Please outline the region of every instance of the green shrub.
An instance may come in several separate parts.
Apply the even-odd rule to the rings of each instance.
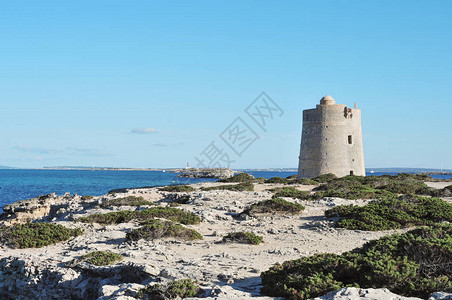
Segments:
[[[86,196],[82,196],[81,199],[82,200],[90,200],[94,198],[93,196],[89,195],[84,195]]]
[[[305,178],[294,178],[296,179],[291,179],[287,181],[287,184],[294,184],[311,185],[317,185],[320,183],[311,179]]]
[[[195,191],[195,188],[191,187],[193,186],[185,185],[169,185],[171,186],[166,186],[158,189],[160,190],[158,191],[175,192],[190,192]]]
[[[268,183],[268,184],[272,183],[273,184],[285,184],[289,181],[287,179],[279,177],[273,177],[268,179],[263,183]]]
[[[191,199],[189,195],[183,195],[173,194],[169,196],[166,198],[172,201],[170,204],[187,204]]]
[[[260,292],[270,296],[289,297],[293,299],[305,299],[317,297],[338,289],[349,286],[354,286],[364,288],[387,288],[395,293],[406,296],[414,296],[426,298],[432,292],[452,288],[452,224],[439,224],[431,227],[422,227],[400,235],[387,236],[367,243],[362,247],[340,255],[332,254],[320,254],[295,260],[287,261],[282,264],[277,264],[261,274],[263,287]]]
[[[283,187],[273,195],[273,198],[286,197],[296,198],[301,199],[307,199],[310,193],[311,192],[305,191],[301,191],[295,188],[291,187]]]
[[[176,208],[168,207],[154,207],[146,209],[139,211],[124,211],[112,212],[104,214],[95,214],[84,217],[78,218],[77,221],[88,223],[115,224],[133,221],[143,222],[149,220],[156,218],[164,218],[172,221],[177,222],[184,224],[198,224],[200,221],[200,217],[192,213],[186,212]]]
[[[289,180],[297,179],[298,177],[298,175],[296,174],[288,176],[285,178]]]
[[[274,198],[269,200],[261,201],[252,205],[248,208],[242,212],[251,216],[258,214],[270,213],[287,214],[298,214],[306,208],[302,205],[297,203],[293,203],[279,198]]]
[[[253,176],[249,174],[245,173],[241,173],[237,174],[232,177],[218,180],[217,182],[221,182],[226,183],[236,182],[249,183],[256,182],[256,178]]]
[[[232,232],[223,237],[222,242],[226,243],[233,242],[240,243],[257,245],[261,243],[263,241],[263,237],[250,232]]]
[[[419,194],[430,195],[433,189],[429,188],[422,179],[423,177],[411,174],[403,174],[403,173],[396,176],[387,175],[379,176],[369,176],[365,177],[357,176],[347,176],[340,178],[335,178],[330,180],[325,184],[321,185],[314,190],[318,191],[326,191],[328,195],[339,191],[344,194],[348,193],[352,190],[366,190],[374,194],[378,194],[377,190],[381,190],[380,194],[385,195],[387,191],[396,194]]]
[[[238,183],[240,184],[228,185],[215,186],[209,187],[205,187],[201,189],[205,191],[217,190],[221,190],[240,191],[254,191],[254,185],[251,183]]]
[[[433,198],[418,196],[407,197],[401,196],[396,198],[373,201],[366,205],[361,207],[352,205],[341,205],[328,210],[324,213],[328,217],[342,217],[335,226],[349,229],[358,230],[369,230],[369,231],[393,229],[411,226],[428,225],[443,221],[452,222],[452,204],[446,202],[438,198]]]
[[[320,199],[324,197],[336,197],[353,200],[358,199],[377,199],[390,198],[395,195],[385,190],[376,189],[368,186],[362,185],[358,185],[354,186],[332,188],[331,189],[325,190],[316,191],[315,194],[309,196],[310,199]]]
[[[311,179],[319,183],[326,183],[331,181],[337,178],[337,176],[331,173],[326,173],[328,174],[323,174]]]
[[[257,183],[264,183],[267,179],[264,177],[260,177],[256,178]]]
[[[70,229],[58,224],[46,223],[26,223],[24,224],[19,224],[7,227],[8,226],[0,226],[0,240],[5,244],[13,248],[38,248],[42,247],[63,241],[69,240],[72,237],[80,236],[84,231],[81,229]]]
[[[155,205],[153,202],[145,200],[143,197],[129,196],[125,197],[119,198],[105,200],[104,202],[100,204],[100,207],[104,208],[108,208],[114,206],[136,206],[151,205]]]
[[[143,226],[137,229],[132,230],[131,232],[126,234],[126,240],[131,241],[135,241],[140,239],[151,240],[168,237],[173,237],[184,240],[192,240],[203,239],[202,235],[195,230],[187,228],[179,224],[176,224],[170,221],[167,221],[156,219],[145,222]]]
[[[442,189],[431,189],[430,194],[431,196],[438,197],[452,197],[452,185],[448,185],[450,186],[447,186]]]
[[[190,279],[181,279],[179,280],[175,280],[169,283],[168,285],[156,284],[148,286],[142,289],[138,293],[138,298],[142,298],[146,296],[150,299],[178,299],[183,298],[194,297],[198,295],[201,290],[198,282]]]
[[[123,257],[121,255],[108,251],[94,251],[82,256],[80,260],[85,261],[93,265],[100,266],[110,265],[122,261]]]

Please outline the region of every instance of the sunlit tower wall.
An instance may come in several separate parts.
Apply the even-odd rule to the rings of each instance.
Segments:
[[[298,171],[298,177],[303,177],[312,178],[323,174],[332,173],[339,177],[351,175],[365,176],[365,171],[362,136],[361,121],[361,111],[357,109],[355,104],[354,108],[349,108],[345,105],[341,104],[336,104],[334,99],[330,96],[325,96],[320,100],[320,104],[314,109],[303,110],[303,120]]]

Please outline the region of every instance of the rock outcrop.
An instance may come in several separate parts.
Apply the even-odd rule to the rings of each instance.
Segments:
[[[183,169],[177,170],[177,173],[181,173],[177,176],[179,177],[194,178],[217,178],[221,179],[228,178],[234,176],[234,171],[228,168],[191,168],[189,169]]]

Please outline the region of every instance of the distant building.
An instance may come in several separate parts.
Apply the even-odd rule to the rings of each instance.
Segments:
[[[314,109],[303,110],[303,122],[299,161],[298,172],[298,177],[306,177],[311,178],[323,174],[332,173],[339,177],[350,175],[354,175],[365,176],[361,121],[361,111],[357,109],[355,104],[354,108],[349,108],[345,105],[341,104],[336,104],[334,99],[330,96],[325,96],[320,100],[320,104]]]

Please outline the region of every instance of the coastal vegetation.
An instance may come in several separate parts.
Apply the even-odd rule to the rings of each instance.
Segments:
[[[337,176],[331,173],[326,173],[328,174],[323,174],[318,176],[314,178],[311,179],[314,181],[320,183],[327,183],[332,181],[333,180],[338,178]]]
[[[221,190],[240,191],[254,191],[254,187],[253,183],[247,182],[242,182],[244,183],[240,183],[231,185],[221,185],[217,186],[207,187],[202,188],[202,190],[206,191],[217,190]]]
[[[263,183],[267,183],[270,184],[268,183],[280,184],[284,184],[288,183],[288,180],[284,178],[280,177],[273,177],[268,179]]]
[[[281,188],[275,188],[268,190],[271,191],[276,192],[273,196],[272,198],[288,197],[292,198],[305,199],[309,196],[310,192],[306,191],[301,191],[293,187],[283,187]]]
[[[190,192],[195,191],[195,188],[191,187],[193,186],[185,185],[171,185],[160,188],[159,187],[159,191],[172,192]]]
[[[357,176],[347,176],[340,178],[334,178],[314,189],[316,191],[321,191],[325,194],[331,194],[335,191],[338,193],[342,193],[346,195],[354,191],[364,190],[366,189],[374,193],[378,190],[386,192],[390,192],[396,194],[415,194],[430,195],[433,189],[428,187],[424,182],[429,177],[426,175],[404,174],[403,173],[395,176],[388,175],[378,176],[369,176],[365,177]],[[315,177],[314,180],[318,180]]]
[[[221,179],[216,182],[230,183],[234,182],[251,183],[256,182],[257,180],[254,176],[246,173],[240,173],[233,176],[233,177]]]
[[[114,264],[118,262],[122,261],[123,257],[121,255],[108,251],[94,251],[89,253],[82,256],[81,259],[82,261],[87,262],[93,265],[98,266],[102,266]]]
[[[260,214],[269,214],[267,213],[274,214],[274,213],[281,214],[297,214],[302,212],[306,208],[302,205],[297,203],[293,203],[280,198],[273,198],[268,200],[258,202],[245,209],[242,213],[247,215],[254,216]]]
[[[287,180],[287,184],[294,184],[311,185],[317,185],[320,183],[318,182],[308,178],[289,178],[288,176]]]
[[[359,176],[347,176],[339,178],[332,174],[321,175],[312,179],[287,177],[286,179],[279,177],[274,177],[267,180],[266,183],[293,184],[319,185],[313,189],[313,193],[298,193],[296,198],[308,200],[317,200],[326,197],[336,197],[353,200],[358,199],[385,199],[392,198],[399,194],[413,194],[435,196],[445,196],[452,195],[452,187],[448,186],[443,189],[437,190],[429,187],[423,182],[431,177],[426,175],[404,174],[403,173],[395,176],[388,175],[363,177]],[[288,193],[292,192],[297,193],[294,189],[285,189],[284,192]],[[293,197],[291,196],[284,196],[281,194],[274,197]]]
[[[23,224],[19,224],[11,226],[0,226],[0,240],[6,245],[13,248],[38,248],[68,240],[73,237],[79,236],[83,233],[83,229],[71,229],[58,224],[46,223],[27,223]]]
[[[187,204],[190,200],[191,199],[189,195],[182,195],[174,194],[170,194],[167,199],[169,199],[173,202],[170,202],[170,205],[176,205],[183,204]]]
[[[227,235],[223,237],[222,242],[227,243],[231,242],[249,244],[256,245],[260,244],[263,240],[262,236],[255,235],[254,233],[250,232],[232,232],[227,234]]]
[[[86,223],[113,224],[123,223],[132,221],[141,222],[147,221],[156,218],[164,218],[176,222],[184,224],[197,224],[201,222],[200,217],[192,213],[186,212],[176,208],[170,207],[154,207],[138,211],[123,211],[113,212],[102,214],[95,214],[79,218],[75,220]]]
[[[89,195],[85,195],[81,197],[81,200],[90,200],[94,198],[93,196]]]
[[[158,284],[150,285],[145,288],[141,289],[138,293],[137,297],[141,299],[178,299],[190,297],[194,297],[200,293],[201,289],[198,282],[190,279],[181,279],[172,281],[166,285]]]
[[[432,190],[430,194],[433,196],[438,197],[452,197],[452,185],[448,185],[450,186],[447,186],[442,189]]]
[[[337,221],[336,226],[348,229],[373,231],[394,229],[412,226],[429,225],[439,222],[452,222],[452,204],[438,198],[421,196],[400,196],[387,199],[375,200],[364,206],[348,205],[341,205],[325,211],[326,217],[340,217],[341,219]]]
[[[132,196],[129,196],[125,197],[106,200],[100,204],[100,207],[104,208],[108,208],[114,206],[136,206],[151,205],[155,205],[154,203],[146,200],[142,197]]]
[[[431,292],[452,289],[452,224],[436,224],[429,227],[421,227],[400,235],[398,234],[383,237],[377,240],[371,241],[360,247],[340,255],[332,254],[319,254],[277,264],[261,274],[263,287],[260,292],[270,296],[287,297],[293,299],[306,299],[321,296],[331,291],[350,286],[365,288],[387,288],[395,293],[407,296],[427,297]]]
[[[187,240],[194,240],[203,239],[202,235],[193,229],[187,228],[179,224],[170,221],[155,219],[142,223],[143,226],[130,232],[126,234],[126,241],[135,241],[140,239],[151,240],[168,237],[173,237],[178,239]]]

